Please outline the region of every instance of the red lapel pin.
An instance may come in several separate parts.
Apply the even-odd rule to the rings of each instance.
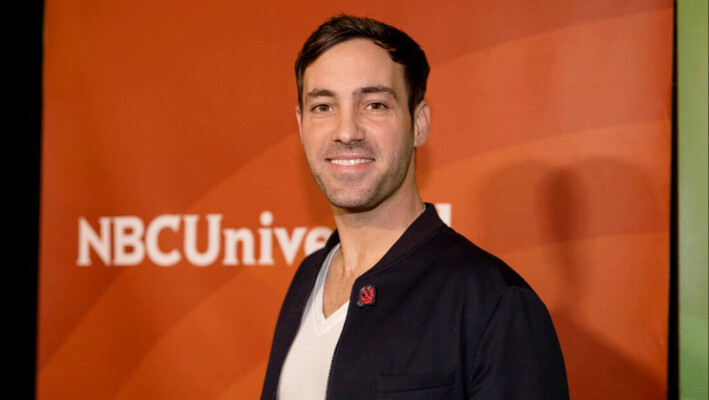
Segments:
[[[359,298],[357,304],[360,308],[368,305],[374,305],[376,296],[375,286],[369,284],[362,287],[359,292]]]

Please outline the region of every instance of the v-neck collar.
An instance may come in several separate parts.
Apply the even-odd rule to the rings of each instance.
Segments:
[[[337,250],[334,248],[328,252],[328,255],[317,277],[314,290],[312,292],[308,311],[312,313],[318,334],[322,334],[336,325],[341,321],[345,319],[348,304],[349,300],[344,303],[335,311],[330,316],[325,317],[323,308],[324,288],[326,279],[334,254]]]

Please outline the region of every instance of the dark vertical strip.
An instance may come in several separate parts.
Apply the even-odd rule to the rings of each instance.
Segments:
[[[678,22],[677,3],[675,0],[674,5],[673,48],[672,97],[671,102],[671,174],[670,197],[670,228],[669,271],[670,275],[669,284],[668,346],[667,399],[679,399],[679,309],[678,252],[679,246],[678,189],[678,98],[677,94],[678,82],[677,75],[678,65],[677,26]]]
[[[25,3],[25,40],[23,47],[21,64],[24,68],[23,96],[17,96],[24,100],[24,112],[20,114],[24,131],[20,140],[22,148],[18,163],[21,193],[19,198],[21,202],[20,209],[23,213],[18,229],[22,248],[19,269],[21,269],[18,299],[21,303],[18,308],[22,316],[20,330],[20,343],[22,358],[18,366],[21,379],[11,385],[17,384],[18,394],[16,398],[27,399],[35,398],[37,323],[39,224],[41,144],[42,87],[43,31],[44,2],[40,0],[33,0]]]

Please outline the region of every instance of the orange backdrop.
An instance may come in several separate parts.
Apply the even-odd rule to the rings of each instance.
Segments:
[[[417,153],[419,182],[424,200],[450,204],[450,224],[479,245],[503,258],[528,280],[550,308],[565,353],[572,399],[665,399],[667,365],[670,143],[673,2],[669,1],[563,0],[337,2],[323,1],[272,2],[156,0],[140,1],[46,1],[38,371],[38,399],[254,399],[259,394],[277,311],[297,264],[333,227],[329,206],[311,179],[300,148],[294,114],[296,96],[292,65],[303,40],[322,21],[340,11],[380,19],[407,31],[427,52],[432,68],[427,97],[433,109],[430,141]]]

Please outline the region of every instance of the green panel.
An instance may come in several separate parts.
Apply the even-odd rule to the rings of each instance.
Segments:
[[[709,72],[707,46],[709,36],[707,26],[708,13],[707,0],[677,0],[678,40],[678,108],[679,222],[679,291],[680,395],[682,400],[708,399],[708,354],[707,350],[708,330],[708,241],[708,217],[707,213],[708,195],[708,158],[707,154],[709,133],[707,111],[709,107],[707,96],[709,86],[707,78]]]

